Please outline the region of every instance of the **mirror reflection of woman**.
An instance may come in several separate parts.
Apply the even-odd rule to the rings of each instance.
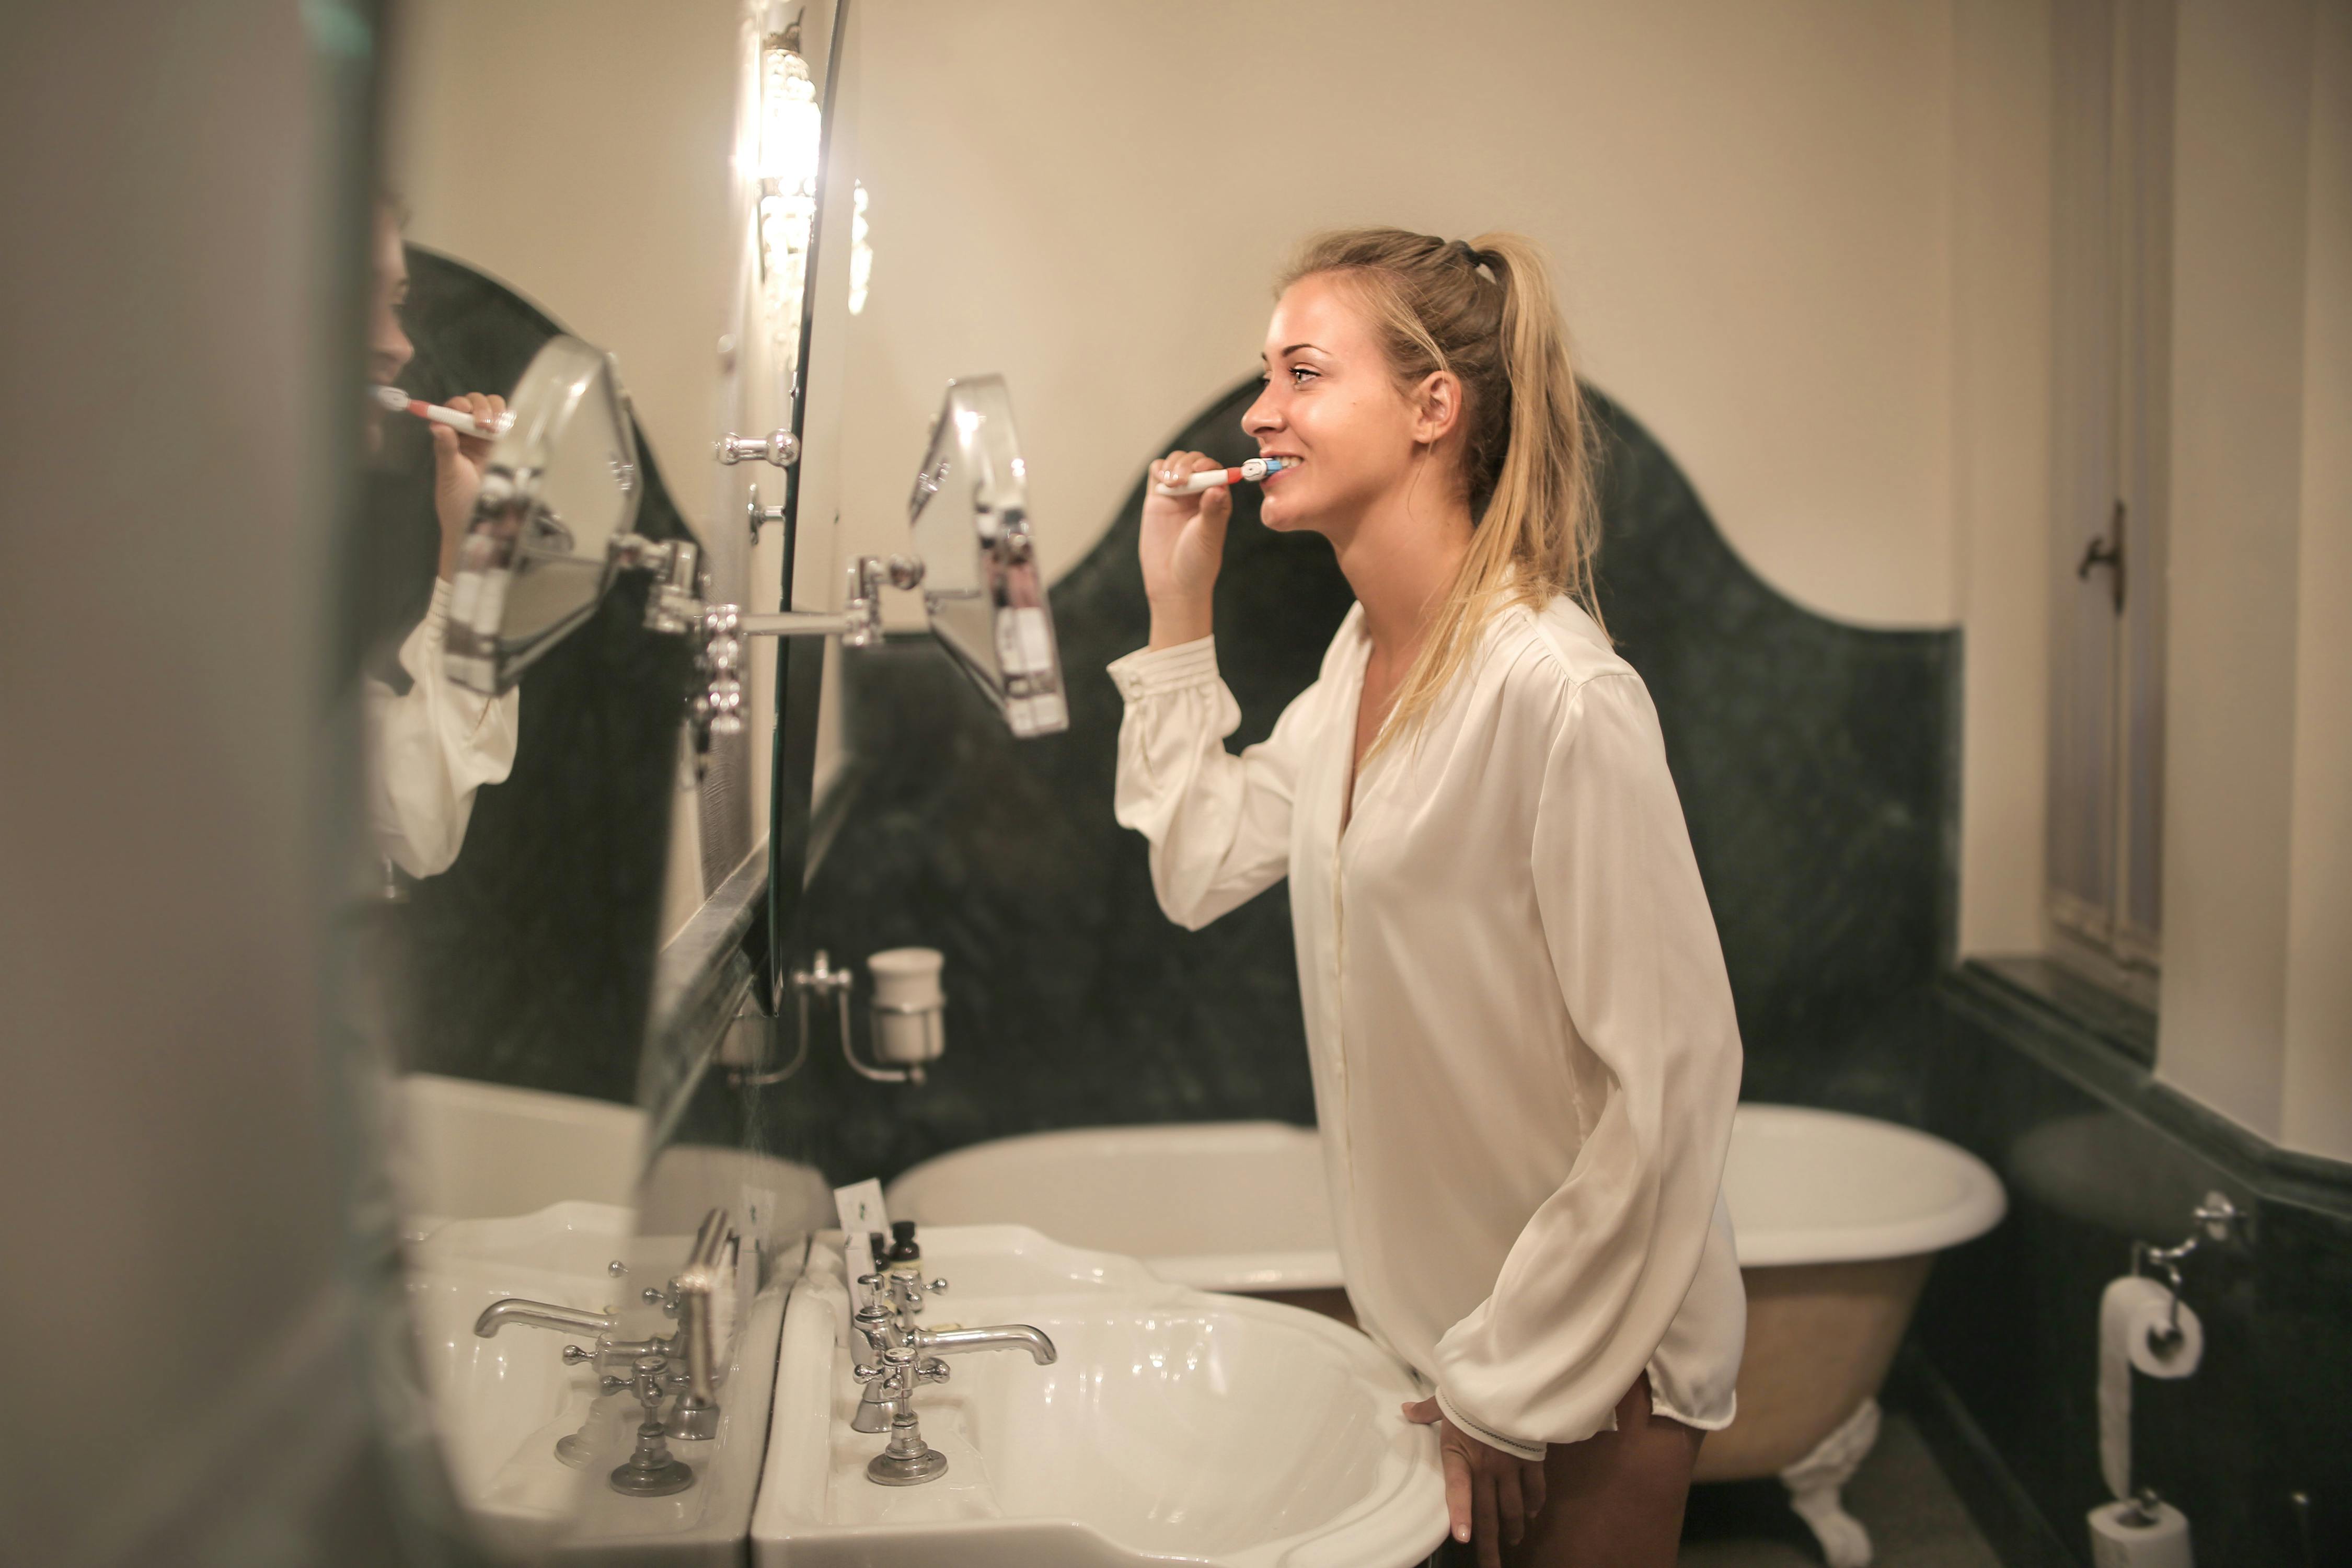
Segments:
[[[415,879],[438,875],[457,859],[478,788],[503,782],[512,771],[518,738],[520,691],[488,699],[453,684],[443,671],[443,635],[451,585],[490,444],[436,423],[429,426],[435,462],[434,502],[439,531],[437,574],[425,615],[398,645],[397,662],[406,685],[372,676],[364,681],[371,826],[378,850],[388,862]],[[368,355],[371,380],[377,385],[395,385],[415,353],[401,321],[409,285],[397,212],[386,202],[378,205],[373,250],[373,272]],[[471,393],[447,405],[486,422],[504,411],[503,397]],[[383,448],[384,410],[371,401],[365,436],[371,456]]]
[[[1128,704],[1119,741],[1117,816],[1148,836],[1155,890],[1171,919],[1197,929],[1287,875],[1319,1122],[1348,1289],[1362,1325],[1434,1388],[1404,1418],[1439,1427],[1452,1531],[1486,1564],[1671,1564],[1701,1436],[1730,1422],[1746,1307],[1721,1183],[1742,1058],[1725,966],[1647,689],[1602,630],[1592,598],[1594,449],[1540,252],[1515,235],[1454,243],[1394,230],[1360,230],[1313,241],[1282,289],[1265,342],[1266,388],[1243,420],[1263,454],[1289,461],[1265,483],[1263,522],[1326,535],[1357,597],[1310,685],[1259,745],[1226,751],[1240,711],[1218,674],[1211,604],[1232,503],[1227,489],[1145,500],[1139,551],[1151,614],[1150,646],[1110,667]],[[1179,450],[1158,464],[1162,482],[1223,463]]]

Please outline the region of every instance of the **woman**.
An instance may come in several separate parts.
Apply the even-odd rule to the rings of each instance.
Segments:
[[[1317,1101],[1346,1281],[1362,1325],[1435,1388],[1406,1415],[1440,1427],[1451,1528],[1486,1564],[1671,1564],[1700,1436],[1730,1422],[1746,1307],[1719,1182],[1740,1075],[1740,1047],[1721,953],[1646,689],[1601,630],[1591,604],[1594,455],[1540,254],[1517,236],[1489,235],[1475,246],[1381,228],[1314,241],[1282,289],[1265,343],[1266,389],[1243,421],[1264,454],[1289,464],[1265,485],[1265,524],[1324,533],[1358,598],[1309,686],[1259,746],[1226,752],[1239,710],[1217,674],[1210,608],[1231,501],[1225,489],[1146,500],[1139,548],[1151,615],[1150,646],[1110,667],[1126,700],[1117,792],[1118,820],[1147,835],[1156,892],[1171,919],[1195,929],[1288,875]],[[1163,478],[1223,465],[1181,450],[1160,464]]]
[[[436,423],[429,426],[435,466],[435,505],[440,537],[437,572],[425,612],[397,646],[397,673],[370,674],[362,683],[370,822],[389,885],[392,867],[418,879],[442,874],[459,858],[478,789],[506,781],[514,765],[519,732],[520,689],[489,699],[456,686],[444,673],[443,637],[456,569],[491,444]],[[372,384],[394,386],[416,352],[403,323],[410,284],[397,204],[384,197],[376,204],[373,226],[373,272],[367,355]],[[483,421],[505,412],[503,397],[470,393],[447,405]],[[363,446],[371,458],[383,453],[384,410],[371,398],[366,407]]]

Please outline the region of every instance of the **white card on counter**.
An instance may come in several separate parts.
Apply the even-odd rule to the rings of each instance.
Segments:
[[[845,1235],[860,1236],[877,1231],[887,1234],[891,1230],[879,1179],[870,1179],[835,1189],[837,1215]]]

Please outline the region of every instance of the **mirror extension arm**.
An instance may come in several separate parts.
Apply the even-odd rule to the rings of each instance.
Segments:
[[[698,638],[698,664],[708,683],[690,706],[698,757],[707,751],[709,738],[740,733],[742,637],[837,636],[845,647],[866,647],[882,637],[880,591],[886,583],[907,590],[920,585],[925,573],[921,562],[907,557],[860,557],[847,567],[844,608],[838,612],[796,611],[749,614],[737,605],[707,604],[699,548],[690,537],[657,542],[630,531],[614,537],[610,554],[615,567],[648,571],[657,579],[646,604],[646,623],[649,629]]]

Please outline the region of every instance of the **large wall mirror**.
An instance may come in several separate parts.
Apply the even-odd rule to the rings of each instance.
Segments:
[[[769,1050],[756,996],[769,920],[770,840],[804,847],[826,638],[780,639],[739,653],[729,709],[713,723],[711,646],[657,626],[666,590],[760,615],[839,609],[828,429],[811,341],[825,306],[845,310],[849,207],[823,188],[828,69],[849,18],[829,0],[782,5],[737,0],[524,0],[491,8],[412,0],[396,12],[375,217],[365,513],[343,553],[339,613],[368,830],[350,849],[346,963],[336,1003],[364,1096],[357,1157],[382,1178],[372,1233],[380,1395],[404,1429],[412,1511],[457,1557],[529,1562],[640,1540],[689,1551],[742,1539],[756,1477],[782,1296],[830,1197],[814,1171],[780,1157],[718,1057]],[[499,499],[523,493],[502,613],[519,657],[484,662],[466,637],[492,617],[480,566]],[[618,539],[691,566],[682,576],[614,565]],[[799,702],[778,746],[778,682]]]

